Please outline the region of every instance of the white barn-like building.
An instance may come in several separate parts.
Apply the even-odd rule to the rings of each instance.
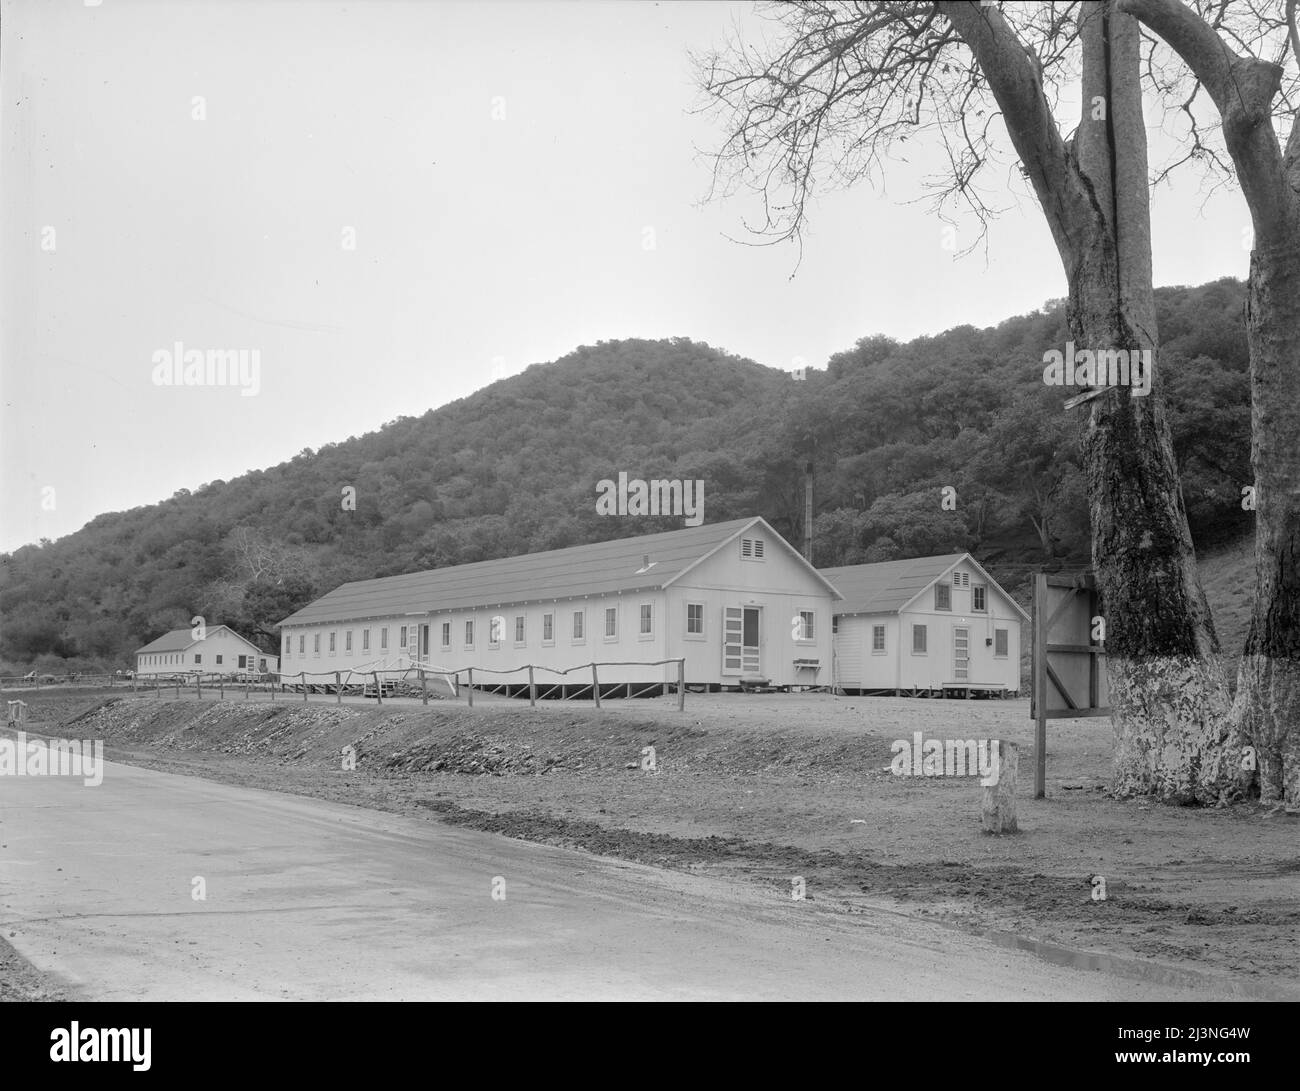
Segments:
[[[140,676],[195,673],[231,675],[245,673],[276,673],[279,669],[277,656],[265,652],[226,625],[208,628],[203,639],[196,639],[191,628],[172,630],[136,651],[136,673]]]
[[[281,621],[281,681],[330,685],[336,672],[355,685],[369,672],[455,671],[462,685],[473,667],[475,685],[527,685],[527,672],[508,674],[530,664],[559,672],[594,662],[632,664],[600,668],[600,687],[677,682],[677,664],[635,665],[684,657],[687,686],[738,687],[743,680],[766,679],[774,686],[829,686],[832,617],[839,595],[833,586],[761,518],[755,517],[520,556],[345,584]],[[537,671],[537,685],[590,686],[590,670],[565,676]]]
[[[967,552],[947,555],[822,569],[821,574],[843,594],[843,601],[836,606],[834,624],[834,685],[837,689],[861,692],[926,693],[1019,692],[1021,685],[1021,625],[1029,621],[1028,615]]]

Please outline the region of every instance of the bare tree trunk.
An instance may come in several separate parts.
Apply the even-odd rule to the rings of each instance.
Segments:
[[[1251,363],[1254,483],[1256,491],[1256,591],[1249,633],[1239,671],[1236,713],[1246,740],[1253,748],[1258,768],[1260,798],[1265,801],[1284,800],[1288,810],[1300,810],[1300,231],[1292,231],[1290,246],[1257,247],[1252,255],[1247,324]]]
[[[1146,397],[1118,387],[1093,398],[1083,447],[1092,522],[1094,565],[1105,610],[1107,659],[1115,737],[1114,789],[1119,795],[1149,794],[1170,802],[1214,802],[1231,793],[1232,783],[1223,756],[1230,700],[1210,615],[1199,580],[1168,425],[1161,403],[1158,378]],[[1091,0],[1081,6],[1084,114],[1073,146],[1062,142],[1043,94],[1041,75],[995,9],[955,3],[938,5],[975,54],[1006,117],[1008,130],[1044,209],[1065,268],[1069,286],[1068,323],[1076,344],[1094,350],[1156,350],[1157,336],[1152,286],[1145,130],[1141,110],[1137,23],[1114,9],[1113,0]]]
[[[1247,787],[1257,767],[1260,798],[1265,801],[1284,800],[1288,810],[1300,810],[1300,115],[1293,122],[1284,155],[1272,127],[1272,105],[1281,87],[1282,68],[1258,58],[1238,55],[1197,13],[1175,0],[1122,0],[1121,7],[1141,19],[1180,55],[1211,96],[1222,118],[1224,137],[1251,213],[1256,242],[1251,259],[1247,320],[1252,396],[1252,458],[1256,505],[1256,590],[1250,629],[1239,671],[1227,771]],[[1300,38],[1291,26],[1291,47],[1300,49]]]

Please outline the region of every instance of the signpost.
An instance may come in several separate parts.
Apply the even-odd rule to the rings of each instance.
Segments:
[[[1045,798],[1047,720],[1056,719],[1110,716],[1109,695],[1104,666],[1104,622],[1094,576],[1090,572],[1073,575],[1039,573],[1035,576],[1032,616],[1032,684],[1031,717],[1036,720],[1034,798]]]

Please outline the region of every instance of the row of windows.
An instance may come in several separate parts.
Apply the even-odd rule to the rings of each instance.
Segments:
[[[685,633],[689,636],[703,637],[705,604],[689,602],[686,606]],[[638,637],[648,639],[654,636],[654,609],[652,603],[640,603],[638,617]],[[814,641],[814,611],[800,610],[794,636],[797,641]],[[570,629],[572,642],[584,641],[586,637],[586,610],[572,611]],[[611,640],[618,639],[618,607],[604,608],[604,638]],[[544,645],[553,644],[555,639],[555,614],[548,612],[542,616],[542,640]],[[328,654],[337,654],[337,630],[326,634],[312,633],[313,655],[321,654],[321,635],[328,636]],[[514,642],[516,646],[527,646],[527,620],[525,615],[515,615],[514,620]],[[416,645],[418,629],[416,625],[400,626],[398,647],[403,649],[408,643],[408,629],[412,648]],[[502,624],[495,622],[489,623],[488,648],[500,648],[503,639]],[[452,648],[452,621],[442,621],[440,629],[440,649]],[[463,647],[472,649],[475,642],[475,623],[473,619],[464,621]],[[361,650],[369,652],[371,630],[361,629]],[[344,652],[353,651],[353,630],[344,630]],[[283,653],[286,658],[292,657],[291,636],[286,633],[283,639]],[[298,655],[306,655],[307,634],[298,634]],[[381,651],[388,648],[388,627],[379,629]]]
[[[952,611],[951,596],[952,586],[947,584],[936,584],[934,589],[935,595],[934,610]],[[985,586],[977,584],[971,587],[972,597],[972,604],[971,608],[973,612],[987,612],[987,590]],[[969,586],[969,573],[954,573],[955,586]]]
[[[184,661],[184,654],[158,654],[144,657],[146,665],[182,665]],[[237,657],[237,668],[252,668],[254,656],[241,655]],[[202,664],[203,658],[201,653],[194,653],[193,662],[197,665]],[[215,665],[223,665],[223,654],[215,654]],[[285,637],[286,647],[289,639]]]
[[[928,654],[928,625],[913,623],[912,628],[912,653],[919,655]],[[1008,657],[1008,629],[994,629],[994,656],[1000,658]],[[872,654],[882,654],[886,651],[885,638],[886,629],[884,625],[874,625],[872,629]]]

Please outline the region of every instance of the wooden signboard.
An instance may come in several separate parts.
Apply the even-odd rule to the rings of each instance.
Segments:
[[[1096,629],[1100,638],[1105,628],[1094,624],[1102,615],[1094,577],[1089,572],[1072,575],[1038,573],[1035,577],[1032,611],[1032,685],[1031,716],[1036,722],[1035,751],[1035,798],[1045,797],[1046,720],[1110,715],[1104,656],[1104,639],[1093,639]]]

